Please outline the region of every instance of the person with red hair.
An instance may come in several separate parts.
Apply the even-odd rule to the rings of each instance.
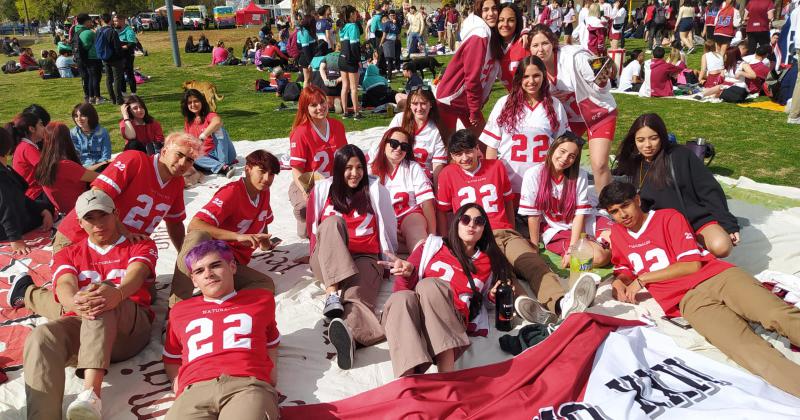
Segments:
[[[544,162],[551,141],[565,132],[568,127],[567,114],[560,101],[550,95],[550,84],[546,77],[546,68],[540,57],[530,56],[521,60],[514,74],[510,94],[500,98],[491,113],[480,139],[487,147],[485,158],[490,159],[500,159],[505,165],[511,184],[513,193],[518,197],[525,172],[538,163]]]
[[[347,144],[344,126],[340,121],[329,117],[329,109],[325,92],[315,85],[307,84],[302,91],[298,101],[298,111],[292,126],[290,137],[290,162],[293,180],[289,188],[289,199],[292,205],[297,223],[297,234],[302,238],[307,238],[305,217],[308,194],[316,178],[328,178],[332,173],[333,155],[338,149]]]
[[[377,152],[369,166],[369,172],[378,177],[381,183],[388,189],[391,196],[394,212],[398,220],[399,237],[405,240],[406,249],[410,254],[430,234],[436,234],[436,216],[434,202],[434,194],[432,185],[423,168],[414,158],[414,136],[401,127],[392,127],[387,130],[378,145]]]
[[[71,138],[69,128],[62,122],[52,122],[46,126],[41,152],[41,159],[36,165],[34,172],[34,178],[43,189],[46,196],[53,204],[57,213],[66,214],[72,210],[78,197],[88,188],[88,184],[98,177],[99,173],[83,167],[78,156]]]

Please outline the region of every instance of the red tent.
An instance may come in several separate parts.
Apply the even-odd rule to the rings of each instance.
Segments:
[[[258,6],[251,2],[248,6],[243,9],[236,11],[236,25],[260,25],[266,21],[269,17],[270,12]]]

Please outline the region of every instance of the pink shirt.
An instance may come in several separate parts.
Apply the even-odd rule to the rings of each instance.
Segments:
[[[228,57],[228,53],[226,49],[222,47],[215,47],[212,52],[212,65],[216,65],[222,63],[226,61]]]
[[[184,131],[194,136],[199,138],[199,136],[210,124],[210,123],[218,114],[211,111],[201,123],[194,120],[190,123],[185,121]],[[203,142],[202,150],[204,155],[207,155],[214,147],[214,140],[212,135],[209,135],[205,138],[200,138]]]

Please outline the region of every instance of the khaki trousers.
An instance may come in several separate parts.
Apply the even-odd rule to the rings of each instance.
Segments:
[[[293,211],[294,216],[297,222],[297,229],[296,227],[297,235],[302,239],[308,239],[307,230],[306,218],[307,202],[302,191],[293,180],[290,184],[288,191],[288,195]]]
[[[177,258],[172,280],[172,284],[169,302],[169,307],[171,308],[180,301],[188,299],[193,295],[194,287],[184,260],[186,255],[196,246],[202,242],[213,239],[208,232],[195,230],[187,233],[180,251]],[[245,265],[237,265],[237,269],[234,278],[234,286],[236,290],[252,289],[257,288],[267,289],[275,293],[274,281],[268,276]]]
[[[788,118],[800,118],[800,77],[798,77],[796,81],[793,89],[793,93],[792,97],[791,106],[788,113]],[[800,48],[796,52],[798,61],[800,64]]]
[[[29,287],[26,291],[24,298],[25,307],[31,311],[49,320],[56,320],[62,317],[64,313],[64,308],[60,303],[56,302],[53,291],[39,287]]]
[[[268,383],[253,377],[234,377],[226,375],[222,375],[217,378],[194,383],[186,387],[170,408],[166,416],[166,420],[182,420],[186,419],[197,420],[203,419],[236,420],[275,420],[279,418],[278,395],[274,387]]]
[[[350,254],[348,247],[348,235],[344,219],[338,216],[330,216],[318,225],[317,242],[310,259],[311,268],[316,278],[324,283],[326,288],[335,285],[341,293],[341,301],[344,308],[343,319],[351,331],[355,341],[364,346],[369,346],[385,339],[383,328],[374,310],[383,275],[383,268],[377,263],[378,257],[372,254]]]
[[[751,329],[748,321],[758,322],[767,329],[775,331],[789,339],[794,345],[800,345],[800,309],[787,304],[760,285],[758,281],[742,269],[735,267],[726,270],[701,283],[686,293],[678,306],[683,316],[705,338],[741,366],[753,373],[760,376],[773,385],[789,393],[800,397],[800,365],[791,361]]]
[[[515,273],[529,284],[537,299],[541,303],[551,312],[556,313],[556,303],[566,294],[557,275],[551,271],[547,264],[532,246],[529,241],[513,230],[507,229],[499,229],[493,231],[497,244],[514,269]]]
[[[56,233],[53,239],[52,246],[52,253],[54,254],[66,247],[72,244],[71,240],[64,235],[60,232],[56,232]]]
[[[77,365],[76,375],[82,379],[84,369],[107,369],[110,363],[127,360],[140,352],[149,342],[152,324],[145,309],[127,298],[116,308],[101,314],[96,320],[87,320],[73,316],[60,318],[36,327],[26,339],[23,356],[23,369],[26,393],[27,419],[61,419],[65,380],[65,366]]]
[[[448,283],[438,278],[426,278],[419,282],[414,291],[407,290],[394,292],[385,304],[381,321],[386,333],[394,373],[397,378],[409,370],[419,367],[417,373],[424,372],[433,362],[436,355],[451,349],[456,349],[456,357],[470,344],[462,318],[454,309],[452,289]]]

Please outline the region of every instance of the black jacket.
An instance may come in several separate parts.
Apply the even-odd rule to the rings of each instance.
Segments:
[[[640,193],[645,211],[652,209],[672,208],[681,212],[687,219],[695,231],[711,221],[717,221],[726,232],[731,233],[739,232],[740,228],[736,218],[728,211],[727,200],[721,186],[701,160],[690,150],[682,146],[673,146],[669,152],[680,192],[683,200],[683,206],[673,184],[657,190],[652,184],[652,180],[646,177]],[[639,179],[636,173],[633,179]],[[669,176],[669,168],[667,174]]]
[[[21,239],[24,234],[40,226],[42,222],[41,212],[46,208],[25,196],[28,185],[25,180],[10,167],[0,164],[0,241],[15,241]]]

